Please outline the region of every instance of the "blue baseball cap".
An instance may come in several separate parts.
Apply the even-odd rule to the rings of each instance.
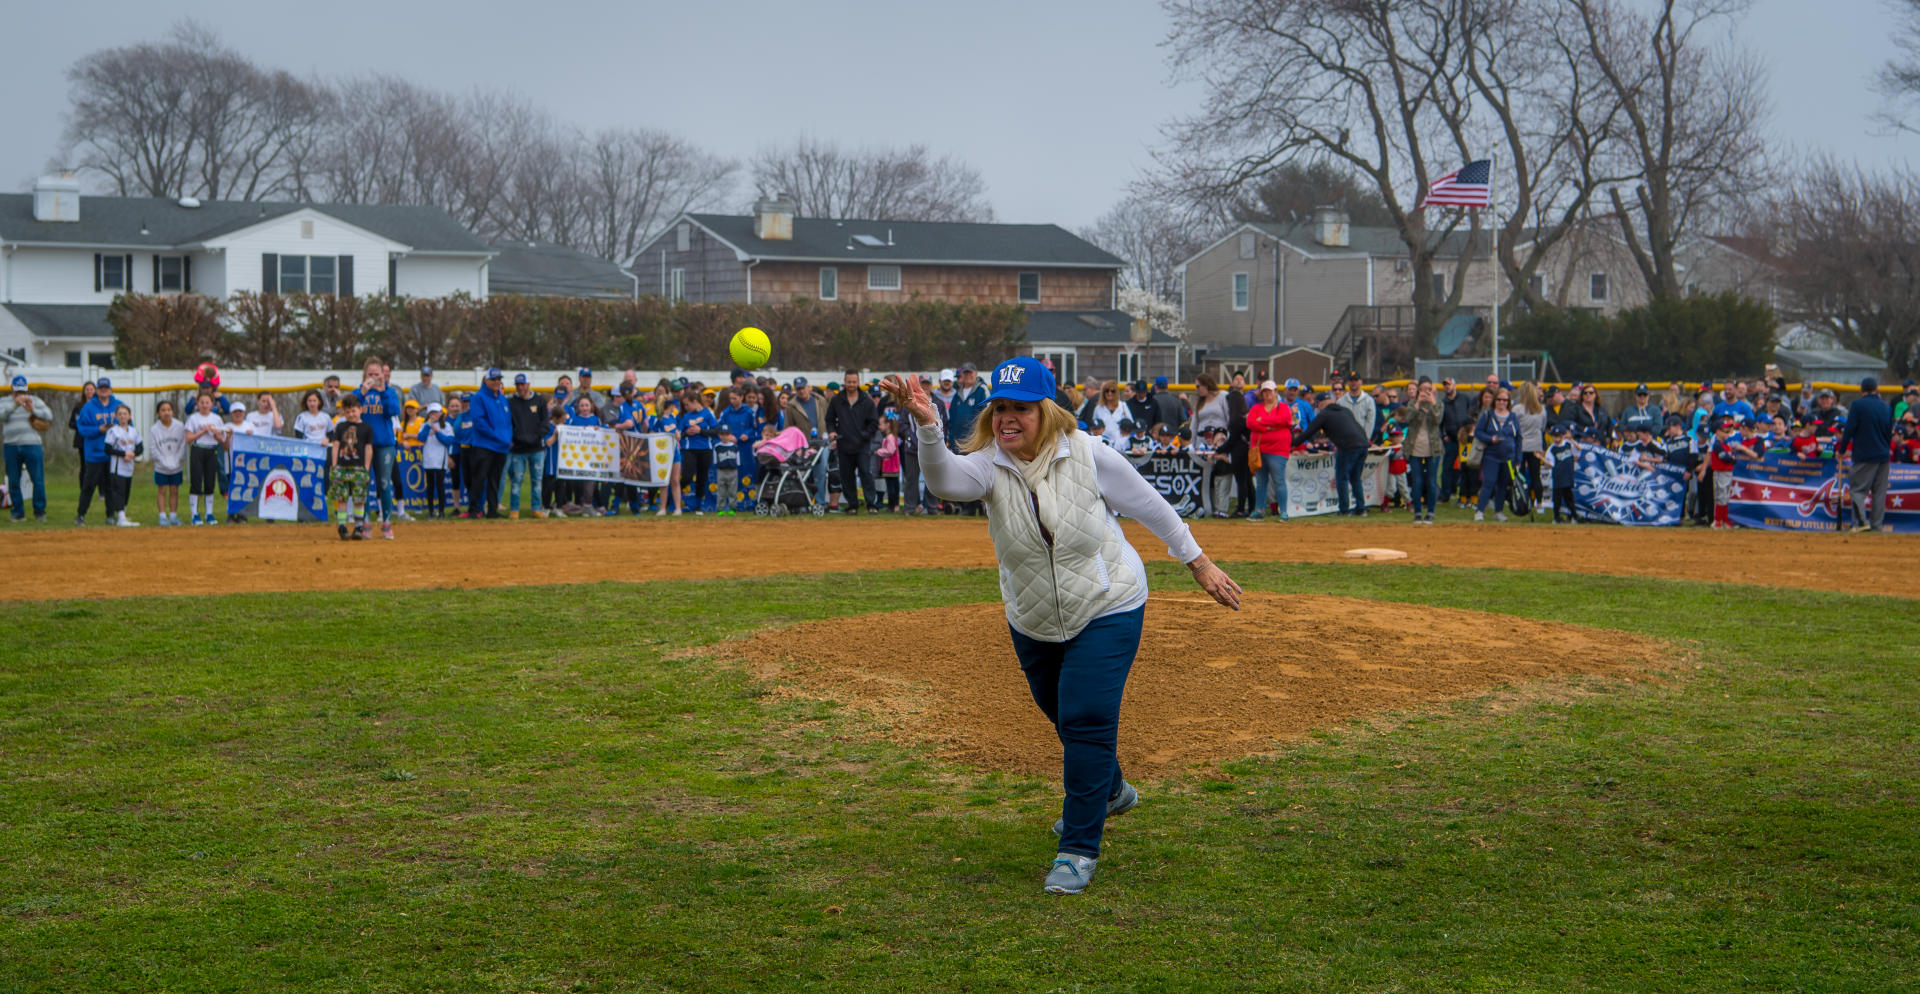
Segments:
[[[111,380],[107,377],[103,376],[96,381],[95,386],[99,389],[111,389],[112,385]]]
[[[419,372],[423,375],[432,375],[433,373],[431,366],[422,366]]]
[[[514,379],[515,385],[527,385],[530,381],[526,374],[522,373],[517,373]]]
[[[1283,385],[1287,389],[1301,389],[1303,384],[1296,378],[1288,378]]]
[[[1168,385],[1168,378],[1164,376],[1155,377],[1154,383],[1155,389],[1165,389]]]
[[[796,389],[808,387],[808,379],[804,376],[795,376],[792,381],[792,386]]]
[[[24,375],[17,375],[11,378],[11,387],[14,392],[26,392],[28,388],[28,381]]]
[[[593,371],[589,368],[581,368],[577,375],[581,377],[590,377],[593,375]]]
[[[993,369],[990,399],[1008,399],[1032,402],[1055,399],[1056,382],[1052,373],[1035,358],[1022,356],[1004,361]]]
[[[497,367],[489,367],[486,372],[484,378],[488,380],[499,379],[503,378],[503,372]]]

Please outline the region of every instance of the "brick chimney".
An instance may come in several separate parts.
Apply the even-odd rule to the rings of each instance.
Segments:
[[[80,183],[71,171],[40,177],[34,184],[34,216],[36,221],[47,222],[78,222],[80,218]]]
[[[754,233],[756,237],[765,240],[791,241],[793,237],[793,223],[795,208],[793,201],[786,196],[757,200],[754,209]]]

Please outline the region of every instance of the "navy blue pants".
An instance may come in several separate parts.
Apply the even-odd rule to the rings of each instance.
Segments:
[[[1066,642],[1042,642],[1012,631],[1013,645],[1034,699],[1056,729],[1063,748],[1064,828],[1057,850],[1098,858],[1108,802],[1121,789],[1122,777],[1116,749],[1120,707],[1124,686],[1140,644],[1145,607],[1096,619]]]

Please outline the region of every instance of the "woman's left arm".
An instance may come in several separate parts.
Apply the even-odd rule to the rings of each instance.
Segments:
[[[1167,545],[1169,554],[1189,567],[1197,583],[1219,603],[1238,610],[1242,588],[1203,553],[1187,525],[1165,499],[1150,486],[1123,454],[1104,446],[1094,445],[1092,449],[1098,484],[1103,498],[1115,511],[1139,521]]]

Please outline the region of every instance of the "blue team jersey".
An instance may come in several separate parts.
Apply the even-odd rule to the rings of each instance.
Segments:
[[[710,409],[702,408],[696,411],[687,412],[680,415],[679,422],[682,433],[682,443],[685,448],[693,450],[707,450],[712,448],[719,424],[718,420]],[[699,434],[692,434],[687,430],[697,425],[701,430]]]
[[[1751,405],[1744,401],[1722,401],[1713,408],[1712,416],[1717,419],[1724,416],[1731,415],[1739,419],[1752,418],[1755,413]]]
[[[642,431],[648,426],[648,416],[646,404],[642,401],[622,402],[618,407],[616,420],[622,422],[632,420],[631,430]]]
[[[374,447],[390,447],[397,444],[394,427],[392,420],[402,414],[402,401],[398,390],[390,385],[377,391],[364,386],[349,393],[360,401],[362,421],[371,427]],[[464,436],[460,444],[467,444]]]
[[[678,416],[670,409],[664,412],[650,416],[645,420],[648,432],[671,434],[677,437],[679,433],[680,427]]]

